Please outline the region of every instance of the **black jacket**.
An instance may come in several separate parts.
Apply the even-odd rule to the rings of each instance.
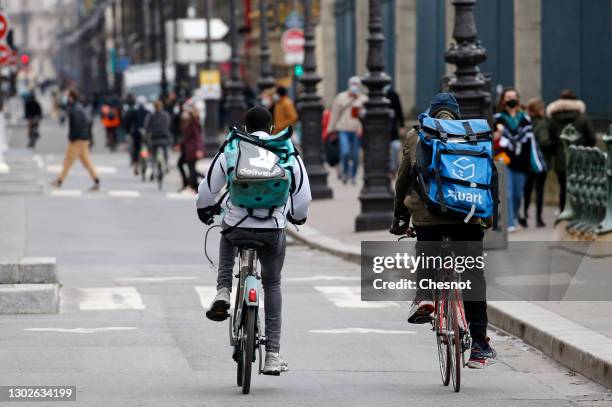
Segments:
[[[25,104],[25,115],[26,119],[30,119],[43,116],[42,115],[42,110],[40,105],[36,99],[32,97],[28,98]]]
[[[85,112],[83,107],[80,103],[76,102],[68,106],[68,110],[69,128],[68,137],[70,141],[83,140],[89,140],[89,126],[86,112]]]
[[[400,98],[397,92],[396,93],[393,89],[389,89],[384,96],[391,102],[389,108],[394,111],[394,118],[391,126],[390,137],[391,141],[399,139],[399,129],[404,126],[405,121],[404,118],[402,106]]]

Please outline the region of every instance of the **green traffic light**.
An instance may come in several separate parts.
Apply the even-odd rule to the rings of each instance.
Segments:
[[[295,65],[294,70],[294,75],[297,77],[301,77],[303,74],[303,66],[301,65]]]

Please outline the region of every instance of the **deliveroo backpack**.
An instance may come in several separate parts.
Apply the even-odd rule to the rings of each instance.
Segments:
[[[493,159],[492,134],[488,122],[482,119],[462,120],[442,120],[433,118],[425,114],[420,114],[417,128],[419,139],[417,145],[416,162],[413,169],[419,193],[425,202],[427,207],[437,213],[454,217],[461,217],[467,223],[473,217],[486,218],[493,217],[496,225],[498,196],[497,183],[497,173]]]
[[[236,206],[247,209],[249,216],[253,216],[253,209],[269,209],[268,217],[258,217],[264,219],[270,218],[275,208],[282,207],[287,203],[291,192],[295,189],[293,170],[296,160],[297,153],[291,141],[292,129],[289,127],[282,132],[265,139],[241,131],[233,127],[228,134],[224,143],[221,147],[227,162],[227,187],[230,201]]]

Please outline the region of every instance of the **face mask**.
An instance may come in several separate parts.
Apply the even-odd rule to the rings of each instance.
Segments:
[[[267,108],[269,108],[271,104],[271,100],[268,98],[263,98],[261,101],[262,105]]]
[[[349,92],[355,95],[359,94],[360,93],[360,89],[358,85],[351,85],[349,88]]]
[[[276,103],[277,102],[280,100],[280,96],[278,94],[274,94],[273,99]]]
[[[512,109],[513,108],[517,107],[519,103],[517,99],[512,99],[506,102],[506,106]]]

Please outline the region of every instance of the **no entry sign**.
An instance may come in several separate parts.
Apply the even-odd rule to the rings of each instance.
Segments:
[[[281,39],[281,44],[285,57],[285,62],[288,64],[300,64],[303,62],[304,48],[304,43],[305,43],[303,30],[298,28],[292,28],[284,32]]]
[[[4,14],[0,13],[0,40],[5,38],[8,32],[9,28],[8,20]]]

